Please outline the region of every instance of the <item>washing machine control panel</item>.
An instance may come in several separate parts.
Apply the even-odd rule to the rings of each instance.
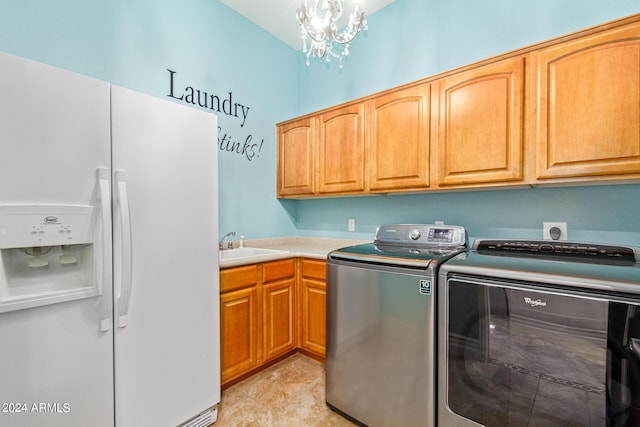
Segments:
[[[461,243],[461,230],[457,228],[444,228],[430,227],[427,239],[429,242],[446,243]]]
[[[388,224],[379,226],[376,232],[374,241],[378,243],[404,245],[409,246],[450,246],[454,247],[466,245],[466,233],[464,228],[460,226],[423,224]]]

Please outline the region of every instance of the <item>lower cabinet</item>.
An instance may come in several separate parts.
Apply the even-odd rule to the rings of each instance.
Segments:
[[[295,271],[296,259],[283,260],[220,270],[221,373],[222,385],[257,368],[270,360],[295,349]]]
[[[323,260],[303,259],[287,259],[220,270],[221,376],[223,385],[251,372],[264,364],[299,348],[313,356],[324,359],[326,335],[326,264]]]
[[[222,270],[220,274],[220,292],[221,358],[221,378],[223,384],[259,366],[260,359],[258,343],[261,337],[258,327],[259,289],[258,285],[261,273],[258,264]]]
[[[222,383],[232,379],[259,366],[258,349],[258,331],[257,322],[258,294],[256,286],[221,294],[220,301],[221,335],[221,373]]]
[[[296,348],[295,337],[295,259],[288,260],[280,261],[263,264],[262,316],[263,346],[263,359],[267,361]]]
[[[298,347],[302,349],[324,358],[326,354],[326,261],[307,259],[301,259],[301,268],[299,292],[300,307],[299,314],[299,342]]]

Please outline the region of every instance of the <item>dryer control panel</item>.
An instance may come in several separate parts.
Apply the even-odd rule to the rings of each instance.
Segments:
[[[631,246],[613,245],[594,243],[564,241],[510,240],[479,239],[474,242],[473,250],[483,255],[492,255],[541,258],[558,261],[588,262],[589,263],[633,265],[640,262],[640,249]]]

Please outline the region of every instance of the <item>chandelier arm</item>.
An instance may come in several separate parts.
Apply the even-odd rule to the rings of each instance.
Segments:
[[[318,43],[322,43],[326,41],[327,39],[327,37],[325,33],[323,32],[319,32],[314,33],[307,30],[307,34],[312,41]],[[315,37],[315,34],[318,33],[320,34],[320,37],[318,38]]]
[[[298,9],[298,20],[300,25],[302,29],[303,37],[308,36],[313,41],[319,43],[324,42],[327,37],[325,32],[320,29],[316,29],[314,30],[311,24],[312,19],[310,19],[310,15],[308,11],[303,11],[300,9]]]
[[[360,30],[361,29],[356,29],[356,30],[352,32],[348,30],[346,30],[339,34],[334,35],[333,40],[338,43],[342,44],[346,44],[351,42],[359,34]]]
[[[346,44],[351,42],[358,35],[359,31],[359,30],[351,34],[350,33],[346,31],[339,34],[336,34],[333,39],[336,42],[342,44]]]
[[[357,2],[354,12],[350,14],[348,23],[344,29],[339,33],[336,22],[342,15],[342,0],[321,0],[315,0],[313,9],[308,6],[307,0],[305,0],[303,6],[297,10],[296,16],[301,29],[301,34],[307,66],[311,56],[323,58],[328,62],[333,58],[338,60],[341,69],[343,58],[349,54],[349,43],[363,30],[367,30],[367,24],[365,14],[360,9]],[[324,18],[319,18],[317,9],[319,1],[322,1],[321,8],[324,13]],[[311,41],[307,51],[307,36]],[[336,48],[339,43],[343,48]]]

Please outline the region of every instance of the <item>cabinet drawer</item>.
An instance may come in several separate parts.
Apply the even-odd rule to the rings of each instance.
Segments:
[[[326,261],[322,260],[302,259],[302,273],[303,277],[309,277],[324,280],[326,280]]]
[[[237,289],[239,289],[256,285],[258,281],[258,264],[234,268],[224,269],[220,271],[220,291],[221,293]]]
[[[295,273],[295,259],[287,259],[285,260],[270,262],[263,264],[263,282],[265,283],[284,278],[293,277]]]

